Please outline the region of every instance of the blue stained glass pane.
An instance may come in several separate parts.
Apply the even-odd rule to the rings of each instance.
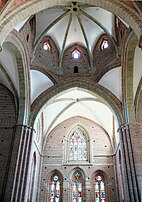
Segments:
[[[102,198],[105,198],[105,194],[106,193],[102,192]]]

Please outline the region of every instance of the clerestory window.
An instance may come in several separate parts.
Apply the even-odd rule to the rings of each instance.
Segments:
[[[103,50],[107,48],[108,48],[109,45],[107,40],[103,40],[102,44],[101,45],[101,50]]]
[[[44,42],[43,47],[43,49],[47,51],[47,50],[50,51],[51,49],[49,42]]]
[[[76,59],[80,58],[81,54],[79,50],[78,49],[74,49],[72,52],[72,58]]]

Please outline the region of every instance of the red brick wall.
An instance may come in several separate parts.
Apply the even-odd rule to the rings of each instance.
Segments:
[[[70,194],[70,188],[67,186],[70,186],[70,176],[72,171],[77,167],[81,169],[84,173],[85,181],[85,187],[86,201],[91,201],[92,186],[92,181],[94,174],[97,170],[101,170],[106,177],[106,182],[105,180],[106,185],[107,199],[112,202],[117,201],[116,196],[115,181],[113,161],[114,157],[113,156],[113,152],[111,143],[109,138],[106,132],[99,126],[92,121],[81,117],[74,117],[67,120],[60,124],[54,129],[52,131],[48,136],[43,152],[43,156],[41,172],[41,178],[39,190],[39,201],[44,201],[46,196],[48,196],[48,190],[47,188],[49,183],[48,178],[52,171],[56,169],[62,174],[63,180],[63,197],[64,201],[68,201]],[[70,163],[66,163],[66,158],[63,156],[67,155],[67,150],[65,150],[67,139],[66,137],[70,128],[74,127],[76,123],[83,127],[87,131],[90,138],[91,154],[92,152],[93,160],[91,164],[85,162],[83,165],[79,163],[75,165],[76,164]]]
[[[12,93],[6,87],[1,84],[0,85],[0,184],[1,202],[5,191],[6,182],[9,169],[9,165],[11,156],[12,147],[12,143],[14,136],[16,120],[16,110],[14,97]]]

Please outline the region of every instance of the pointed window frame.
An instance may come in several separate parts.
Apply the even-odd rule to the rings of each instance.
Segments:
[[[51,46],[49,42],[50,41],[45,41],[43,44],[43,49],[46,51],[51,51]]]
[[[97,171],[92,175],[91,180],[91,201],[94,202],[107,202],[108,200],[109,194],[108,183],[107,174],[104,172],[100,170]],[[102,182],[102,186],[101,184]]]
[[[75,59],[79,59],[81,56],[81,51],[79,49],[75,48],[71,53],[72,58]]]
[[[48,181],[48,192],[47,196],[48,200],[46,201],[53,202],[61,202],[63,198],[63,178],[61,174],[58,170],[55,170],[51,172],[49,177],[48,178],[47,183]]]
[[[72,170],[70,174],[70,200],[72,202],[83,202],[85,198],[85,176],[83,171],[79,168],[76,168]]]
[[[109,46],[108,40],[107,39],[103,39],[103,40],[100,46],[100,49],[103,50],[107,49]]]
[[[73,165],[79,164],[81,165],[85,163],[85,164],[87,163],[88,165],[92,165],[93,159],[92,146],[91,139],[89,138],[91,138],[89,134],[85,128],[83,128],[85,127],[79,124],[74,124],[76,125],[71,126],[70,130],[69,128],[65,136],[64,137],[64,158],[63,162],[65,166],[66,165],[75,164]],[[86,137],[87,149],[87,159],[77,160],[70,160],[70,148],[71,150],[70,145],[70,139],[72,135],[76,129],[80,129],[84,135],[85,139]]]

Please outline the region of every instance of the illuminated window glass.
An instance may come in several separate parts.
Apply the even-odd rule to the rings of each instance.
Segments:
[[[101,47],[102,50],[106,49],[107,47],[108,49],[109,44],[108,46],[108,41],[107,40],[103,40]]]
[[[77,128],[74,132],[70,137],[69,142],[69,148],[70,146],[69,151],[70,151],[69,154],[69,160],[72,161],[83,160],[87,160],[87,142],[86,137],[81,129]]]
[[[72,53],[72,57],[75,59],[76,59],[80,58],[81,54],[76,48]]]
[[[49,52],[51,48],[48,42],[44,42],[43,47],[44,50],[49,50]]]
[[[95,191],[95,202],[105,202],[105,185],[103,180],[101,176],[96,176],[95,181],[94,187]]]
[[[78,171],[76,171],[73,176],[72,183],[72,202],[82,202],[83,200],[83,179],[81,173]]]
[[[59,177],[56,175],[55,174],[52,178],[50,186],[50,202],[59,202],[60,200],[60,184]]]

